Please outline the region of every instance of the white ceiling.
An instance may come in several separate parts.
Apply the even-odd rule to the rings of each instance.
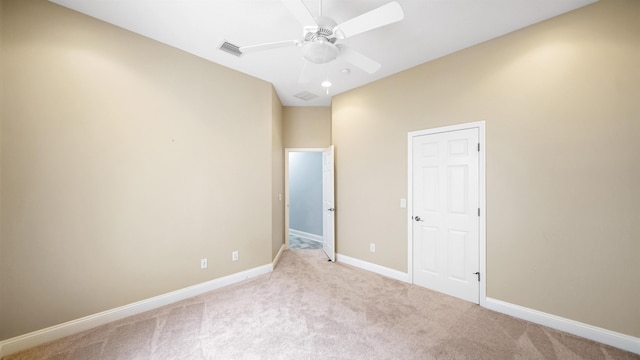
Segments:
[[[308,83],[299,83],[299,77],[304,63],[301,48],[295,47],[275,49],[256,53],[246,53],[239,58],[218,49],[225,40],[239,46],[286,40],[302,40],[303,34],[302,26],[280,0],[49,0],[58,4],[180,49],[211,61],[272,83],[284,106],[330,106],[331,96],[344,92],[415,66],[589,4],[597,0],[397,0],[404,10],[404,19],[399,22],[339,41],[381,63],[382,67],[375,74],[369,74],[339,59],[324,65],[308,64],[314,76]],[[391,0],[323,0],[322,6],[323,15],[333,18],[338,24],[385,4]],[[320,0],[302,0],[313,16],[318,15]],[[318,95],[316,99],[305,101],[292,96],[305,91]],[[328,78],[333,84],[327,95],[319,83]]]

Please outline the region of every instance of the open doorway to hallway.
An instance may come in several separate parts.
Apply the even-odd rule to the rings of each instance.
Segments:
[[[287,213],[286,220],[288,235],[287,247],[291,249],[319,249],[323,247],[323,235],[322,186],[323,182],[322,149],[287,149],[286,154],[287,172],[286,183]]]

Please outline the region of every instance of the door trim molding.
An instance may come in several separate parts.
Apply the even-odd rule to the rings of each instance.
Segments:
[[[481,274],[480,283],[479,305],[486,308],[486,291],[486,213],[486,158],[485,121],[479,121],[467,123],[408,132],[407,143],[408,160],[407,164],[408,172],[407,203],[407,227],[408,231],[407,248],[407,270],[409,282],[413,284],[413,224],[412,220],[413,214],[413,189],[413,138],[420,136],[469,129],[478,129],[478,140],[480,145],[478,169],[479,181],[479,188],[478,197],[480,210],[479,229],[479,270]]]

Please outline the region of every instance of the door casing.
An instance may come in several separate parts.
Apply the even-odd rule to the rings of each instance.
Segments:
[[[478,140],[480,144],[478,171],[479,179],[479,187],[478,191],[480,212],[479,227],[479,255],[480,285],[479,304],[486,308],[486,197],[486,160],[485,121],[474,122],[409,132],[408,135],[408,187],[407,210],[408,208],[407,221],[408,236],[407,243],[408,255],[407,260],[408,268],[409,282],[413,284],[413,185],[413,141],[414,137],[453,131],[476,128],[478,129]]]
[[[285,227],[284,231],[285,235],[285,249],[289,249],[289,241],[290,211],[289,202],[290,204],[289,189],[289,154],[292,152],[315,152],[322,153],[329,148],[285,148],[285,173],[284,177],[285,189]],[[332,261],[335,261],[335,237],[333,240],[333,256]],[[324,225],[323,228],[323,240],[325,239],[324,230]],[[324,187],[324,171],[323,173],[323,189]],[[335,197],[334,200],[335,203]]]
[[[322,178],[323,232],[322,238],[323,240],[323,250],[329,258],[330,261],[335,262],[336,255],[335,248],[335,183],[334,146],[332,145],[323,151],[322,160],[322,171],[323,169]]]

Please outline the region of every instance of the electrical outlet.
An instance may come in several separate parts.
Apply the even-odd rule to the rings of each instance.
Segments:
[[[238,261],[238,251],[233,251],[232,254],[232,261]]]
[[[375,245],[376,244],[372,243],[370,245],[370,252],[375,252]]]
[[[201,269],[206,269],[208,266],[208,262],[207,258],[202,258],[200,263]]]

